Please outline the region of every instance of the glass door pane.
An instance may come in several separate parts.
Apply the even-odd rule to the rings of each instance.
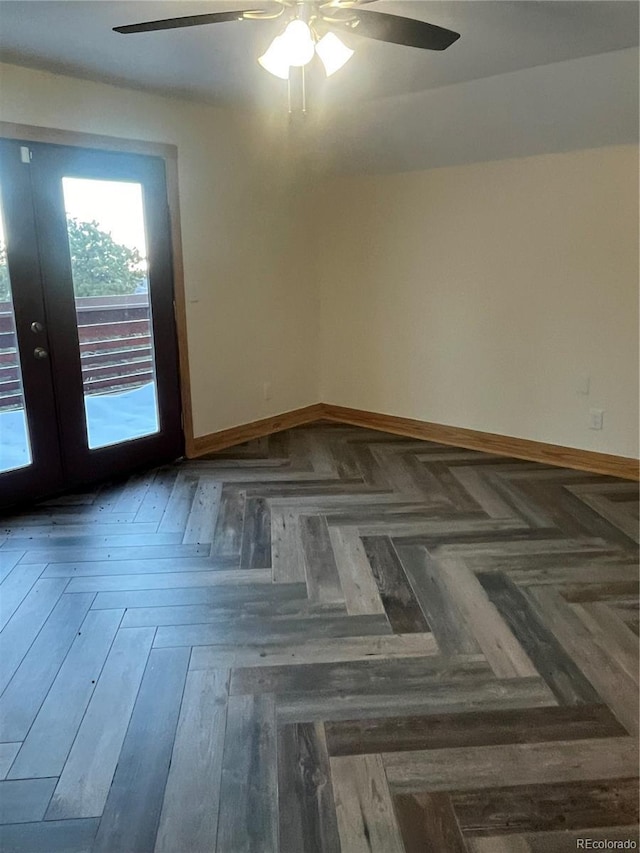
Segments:
[[[32,463],[32,457],[22,378],[22,373],[17,340],[15,316],[10,278],[7,260],[7,250],[2,210],[0,208],[0,472],[6,472],[26,467]]]
[[[88,445],[91,450],[155,434],[160,430],[152,319],[151,312],[142,184],[133,182],[64,177],[62,181],[80,351]]]

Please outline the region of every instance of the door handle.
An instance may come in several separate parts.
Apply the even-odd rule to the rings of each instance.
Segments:
[[[36,347],[33,352],[34,358],[39,359],[45,359],[49,356],[47,350],[41,347]]]
[[[35,321],[31,323],[30,327],[31,331],[35,334],[40,333],[44,330],[44,326],[39,322]]]

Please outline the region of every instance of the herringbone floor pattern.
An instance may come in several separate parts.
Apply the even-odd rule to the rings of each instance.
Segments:
[[[638,488],[633,483],[345,427],[320,424],[272,436],[210,458],[170,466],[86,493],[56,499],[3,522],[1,545],[0,847],[4,853],[332,853],[537,853],[580,849],[580,839],[637,841],[638,627]]]

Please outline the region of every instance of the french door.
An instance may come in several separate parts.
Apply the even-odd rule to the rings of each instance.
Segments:
[[[13,504],[91,482],[121,476],[137,468],[173,459],[182,454],[181,410],[174,312],[170,226],[163,162],[160,158],[0,139],[0,506]]]

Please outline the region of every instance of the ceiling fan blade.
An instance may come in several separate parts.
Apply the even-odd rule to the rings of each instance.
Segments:
[[[115,32],[126,34],[146,32],[196,26],[242,20],[246,12],[253,14],[263,10],[251,8],[241,10],[197,15],[167,19],[117,27],[113,28]]]
[[[331,23],[347,28],[353,33],[372,39],[418,48],[443,51],[461,37],[459,33],[422,21],[381,12],[352,8],[340,12],[331,10]]]

